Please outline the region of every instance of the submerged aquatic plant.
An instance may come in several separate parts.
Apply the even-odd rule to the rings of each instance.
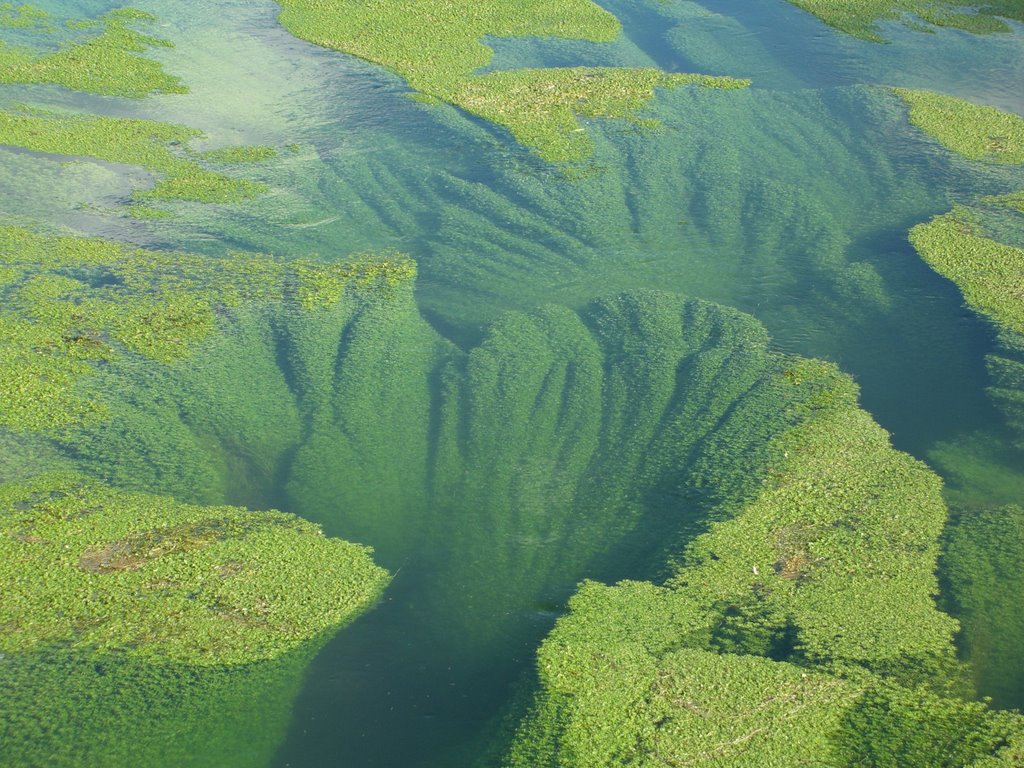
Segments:
[[[1019,599],[1024,571],[1024,509],[1020,505],[977,510],[963,509],[947,533],[943,561],[943,575],[950,585],[951,598],[962,623],[961,640],[967,659],[973,662],[979,689],[990,694],[997,705],[1004,708],[1019,707],[1024,699],[1024,672],[1016,662],[1020,639],[1024,634],[1024,610]]]
[[[348,0],[328,5],[307,0],[280,0],[282,25],[297,37],[386,66],[401,75],[424,98],[446,102],[507,128],[516,140],[550,162],[580,161],[591,155],[592,147],[582,132],[579,117],[630,117],[651,98],[655,87],[688,84],[718,88],[742,88],[750,82],[728,77],[664,73],[656,69],[614,68],[525,69],[477,74],[490,60],[494,51],[481,40],[489,36],[548,36],[602,42],[614,41],[621,29],[617,18],[590,0],[554,3],[549,0],[529,0],[512,4],[495,0],[466,3],[441,0],[361,3]]]
[[[192,768],[249,768],[270,763],[290,724],[293,702],[301,689],[307,667],[324,642],[317,638],[271,660],[231,666],[158,663],[125,653],[90,653],[53,645],[27,654],[6,654],[0,665],[0,740],[5,768],[139,768],[143,766],[188,766]]]

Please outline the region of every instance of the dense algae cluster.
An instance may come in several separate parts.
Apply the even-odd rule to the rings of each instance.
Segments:
[[[278,302],[236,313],[195,350],[188,366],[168,365],[154,378],[151,367],[109,365],[97,373],[114,403],[109,419],[74,429],[62,439],[80,464],[118,484],[135,484],[180,496],[259,493],[262,474],[285,478],[289,506],[396,551],[410,543],[456,542],[466,558],[437,564],[457,603],[443,591],[430,598],[430,612],[447,616],[448,645],[509,631],[517,611],[567,585],[624,545],[649,562],[680,560],[664,588],[638,582],[612,587],[587,584],[540,653],[541,694],[510,755],[512,765],[627,765],[657,754],[781,759],[796,747],[814,757],[870,752],[878,739],[854,740],[857,717],[871,722],[903,764],[931,765],[915,731],[923,722],[953,731],[935,749],[965,742],[972,760],[1007,748],[1018,721],[955,698],[954,622],[934,607],[936,544],[947,514],[933,473],[889,446],[887,436],[856,406],[856,388],[830,366],[771,353],[763,328],[741,313],[664,294],[638,292],[595,303],[579,314],[555,307],[506,316],[468,354],[455,349],[419,318],[407,279],[385,292],[346,290],[318,309],[291,313]],[[239,400],[234,384],[241,365],[263,397]],[[435,379],[443,382],[439,401],[430,394]],[[778,718],[772,729],[749,718]],[[708,721],[725,730],[708,735]]]
[[[276,657],[350,620],[374,600],[387,582],[387,573],[372,564],[367,548],[324,537],[317,526],[279,512],[255,512],[228,506],[200,507],[181,504],[165,497],[120,492],[76,476],[43,476],[28,482],[0,485],[0,576],[4,597],[0,612],[0,648],[6,653],[24,653],[40,647],[59,646],[94,652],[121,652],[160,662],[199,665],[226,665],[256,662]]]

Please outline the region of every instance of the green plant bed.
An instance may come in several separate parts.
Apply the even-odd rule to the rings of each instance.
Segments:
[[[877,25],[884,21],[924,22],[935,26],[955,28],[978,34],[1010,32],[1011,28],[1003,19],[1024,20],[1024,8],[1015,0],[955,0],[951,3],[944,0],[788,0],[793,4],[818,17],[827,24],[856,37],[877,42],[883,41]]]
[[[581,132],[580,118],[607,117],[631,118],[653,95],[655,87],[688,84],[719,88],[739,88],[750,84],[744,79],[683,74],[667,74],[654,69],[628,68],[523,69],[478,75],[477,71],[489,63],[494,51],[482,42],[484,37],[547,36],[611,43],[621,31],[617,18],[589,0],[556,3],[549,0],[529,0],[512,4],[494,0],[470,3],[441,0],[363,3],[349,0],[328,5],[310,0],[281,0],[280,23],[294,35],[315,44],[348,53],[389,68],[402,75],[423,99],[447,102],[508,129],[516,140],[550,162],[581,161],[592,153],[590,142]]]
[[[987,359],[992,384],[988,392],[1003,413],[1019,447],[1024,447],[1024,300],[1024,249],[998,242],[982,234],[975,211],[961,206],[911,230],[910,241],[923,259],[938,273],[954,282],[961,291],[968,306],[991,321],[997,331],[997,348]]]
[[[388,573],[373,564],[368,548],[325,537],[319,527],[282,512],[252,512],[238,507],[196,507],[164,497],[118,491],[74,475],[63,475],[0,486],[0,558],[4,600],[0,610],[0,648],[11,655],[58,644],[86,651],[125,653],[153,661],[200,665],[242,664],[273,658],[353,619],[378,597],[388,580]]]
[[[910,241],[921,256],[935,271],[954,282],[961,290],[967,304],[1002,328],[1017,334],[1024,334],[1024,249],[1002,244],[985,237],[978,228],[970,209],[958,206],[952,212],[933,218],[930,222],[916,226],[911,230]]]

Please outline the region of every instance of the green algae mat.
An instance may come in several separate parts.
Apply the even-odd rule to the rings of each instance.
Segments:
[[[0,2],[0,764],[14,768],[246,768],[341,765],[375,768],[654,768],[658,766],[1011,767],[1024,763],[1024,610],[1020,599],[1024,549],[1024,114],[1017,62],[1024,60],[1024,17],[1018,2],[768,0],[749,4],[647,0],[201,0],[191,3]]]

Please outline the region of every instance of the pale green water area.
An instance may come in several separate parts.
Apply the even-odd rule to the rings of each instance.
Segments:
[[[910,124],[905,104],[885,86],[928,89],[1024,115],[1024,26],[993,35],[882,23],[885,45],[844,35],[783,0],[597,0],[624,28],[612,44],[543,38],[491,38],[493,71],[548,66],[645,67],[751,79],[746,89],[661,88],[639,115],[661,121],[584,120],[594,156],[568,168],[547,163],[500,128],[449,105],[416,102],[401,77],[371,63],[302,41],[282,28],[270,0],[136,1],[159,19],[138,28],[174,44],[145,52],[190,89],[138,99],[82,93],[56,85],[0,85],[0,110],[19,106],[172,122],[202,131],[191,150],[267,144],[277,155],[257,162],[208,166],[267,185],[264,193],[240,202],[146,201],[167,216],[144,219],[126,212],[133,191],[152,188],[154,176],[138,165],[0,146],[0,225],[103,238],[226,261],[242,251],[336,263],[358,253],[397,251],[416,261],[417,276],[370,297],[354,293],[315,313],[268,299],[217,312],[216,330],[189,355],[163,364],[135,354],[95,364],[83,387],[109,405],[109,418],[43,433],[0,428],[0,482],[70,468],[120,489],[172,496],[181,502],[281,510],[319,524],[327,535],[373,547],[373,560],[394,575],[376,604],[351,624],[268,661],[240,666],[154,664],[131,653],[93,657],[63,643],[0,656],[0,767],[452,768],[530,764],[509,745],[542,721],[536,655],[581,581],[665,580],[688,541],[749,503],[783,459],[779,446],[832,385],[805,383],[792,356],[828,361],[857,382],[861,406],[903,450],[940,474],[950,515],[936,605],[965,622],[956,642],[972,697],[1005,711],[1024,707],[1024,514],[1024,418],[1024,374],[995,390],[987,359],[1024,361],[990,322],[966,306],[957,285],[934,272],[907,241],[910,228],[978,198],[1024,191],[1024,166],[965,160]],[[33,4],[62,19],[98,17],[120,2],[39,0]],[[1003,243],[1024,246],[1022,217],[1002,209],[987,224]],[[893,759],[770,763],[742,755],[723,765],[911,765]],[[0,41],[56,46],[68,30],[46,37],[0,26]],[[716,761],[622,760],[607,765],[717,765]],[[95,289],[121,280],[98,270],[88,278]]]

